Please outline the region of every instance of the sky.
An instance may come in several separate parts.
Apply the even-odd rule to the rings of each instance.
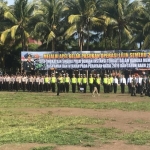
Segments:
[[[8,4],[9,5],[13,5],[14,4],[14,0],[7,0]],[[135,0],[130,0],[132,2]]]

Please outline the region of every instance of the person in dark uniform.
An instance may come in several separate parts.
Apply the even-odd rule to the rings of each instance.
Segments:
[[[24,57],[27,57],[27,62],[26,60],[23,64],[23,69],[24,71],[32,73],[33,72],[35,68],[34,63],[31,59],[33,57],[29,54],[28,54]]]
[[[137,82],[135,77],[134,75],[131,83],[131,96],[136,96],[136,90]]]
[[[57,96],[59,96],[60,90],[60,86],[61,78],[63,78],[59,75],[57,79]]]

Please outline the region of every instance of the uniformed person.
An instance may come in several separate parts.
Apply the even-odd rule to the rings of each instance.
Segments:
[[[35,69],[34,62],[30,59],[32,59],[32,56],[30,54],[27,54],[26,58],[27,56],[27,62],[26,60],[23,64],[23,70],[25,70],[25,71],[30,73]]]
[[[110,92],[114,91],[113,90],[113,77],[111,73],[110,76],[110,82],[111,80],[110,87]]]
[[[100,93],[100,88],[101,82],[101,78],[99,74],[97,74],[96,81],[96,82],[98,93]]]
[[[131,96],[136,96],[136,89],[137,81],[134,75],[133,74],[133,78],[131,84]]]
[[[72,77],[71,81],[72,85],[72,92],[75,93],[76,91],[76,86],[77,80],[75,76],[75,74],[73,74]]]
[[[147,91],[146,84],[146,76],[144,75],[143,79],[142,77],[142,82],[140,86],[141,88],[140,87],[141,91],[141,95],[142,97],[144,93],[146,96],[147,92],[146,89]],[[139,86],[139,83],[138,84]]]
[[[92,75],[93,74],[90,74],[89,81],[90,94],[91,93],[92,93],[94,88],[93,85],[94,79]]]
[[[128,89],[128,93],[131,93],[131,85],[132,79],[133,79],[131,75],[130,74],[127,80]]]
[[[60,90],[60,86],[62,78],[62,75],[60,74],[57,79],[57,96],[59,96]]]
[[[3,77],[4,76],[0,75],[0,91],[4,90],[3,89]]]
[[[70,79],[69,75],[70,74],[66,73],[65,82],[65,92],[67,92],[68,94],[69,91]]]
[[[49,78],[47,73],[44,78],[44,83],[45,91],[48,92],[48,86]]]
[[[53,72],[51,79],[51,82],[52,92],[55,92],[55,90],[56,78]]]
[[[78,92],[79,92],[82,85],[82,74],[78,74],[77,82],[77,86]]]
[[[82,81],[82,85],[84,89],[84,93],[86,93],[87,83],[88,85],[88,80],[85,74],[84,73]]]
[[[121,92],[123,95],[125,92],[125,90],[126,80],[123,74],[120,79]]]
[[[113,82],[113,87],[114,93],[117,93],[118,82],[118,78],[115,76],[114,75]]]
[[[103,83],[104,93],[107,93],[107,89],[109,88],[107,88],[108,80],[107,75],[105,74],[103,79]]]

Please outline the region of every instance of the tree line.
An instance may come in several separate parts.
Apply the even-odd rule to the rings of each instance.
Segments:
[[[8,68],[15,69],[20,66],[20,52],[23,51],[35,50],[44,51],[76,51],[109,50],[129,50],[133,49],[135,50],[150,49],[150,1],[146,0],[136,1],[130,2],[130,0],[35,0],[31,1],[27,0],[15,0],[13,5],[8,5],[6,0],[0,0],[0,69]],[[39,45],[29,43],[29,39],[34,39],[42,43]]]

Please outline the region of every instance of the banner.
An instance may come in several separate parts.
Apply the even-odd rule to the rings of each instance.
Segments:
[[[77,51],[73,51],[69,52],[61,51],[52,52],[46,51],[38,51],[34,52],[30,51],[23,51],[21,52],[21,56],[22,68],[27,71],[36,70],[48,70],[52,68],[61,69],[135,69],[146,68],[144,69],[150,68],[150,50],[139,50],[141,51],[133,50],[120,50],[118,51],[81,51],[83,52]]]

